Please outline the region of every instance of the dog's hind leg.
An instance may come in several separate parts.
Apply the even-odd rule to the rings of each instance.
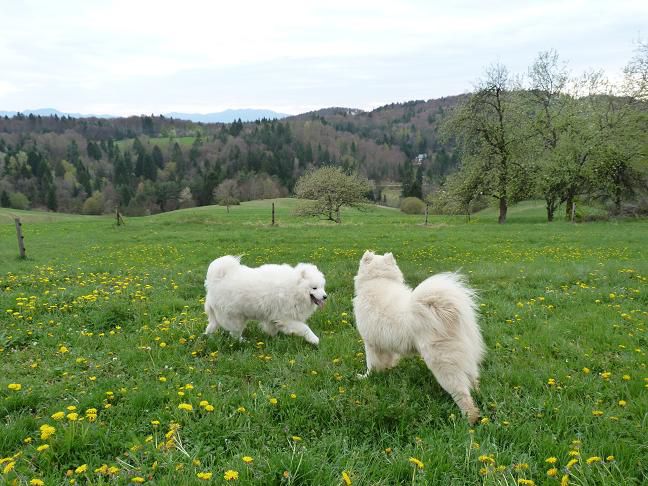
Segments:
[[[304,338],[308,342],[312,344],[317,346],[319,343],[319,339],[312,331],[308,325],[302,322],[298,321],[288,320],[290,321],[278,321],[276,325],[277,327],[282,333],[290,335],[292,334],[300,336]]]
[[[431,346],[426,346],[419,350],[426,364],[437,380],[441,387],[449,393],[462,412],[467,418],[470,424],[475,424],[480,416],[480,412],[475,404],[471,394],[471,380],[462,369],[459,363],[453,362],[446,354],[445,359],[439,359],[437,354]]]
[[[210,305],[206,301],[205,306],[205,311],[208,317],[208,325],[204,333],[205,334],[212,334],[217,330],[219,326],[214,312]]]
[[[370,345],[365,343],[365,355],[367,366],[367,371],[363,374],[357,376],[360,378],[366,378],[372,370],[378,371],[382,371],[386,369],[392,368],[397,365],[400,359],[400,355],[399,354],[387,351],[382,351]]]
[[[260,327],[263,331],[264,332],[270,336],[274,336],[277,334],[278,330],[276,325],[271,321],[260,321],[259,324]]]

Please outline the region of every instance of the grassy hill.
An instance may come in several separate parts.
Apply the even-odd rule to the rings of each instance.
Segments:
[[[341,484],[345,473],[354,484],[527,484],[558,484],[564,474],[572,484],[643,484],[648,476],[644,450],[648,398],[646,394],[646,328],[648,301],[647,221],[545,224],[541,204],[527,203],[512,208],[508,225],[497,225],[489,209],[466,222],[463,217],[433,217],[426,228],[420,216],[406,216],[392,209],[377,208],[369,212],[344,211],[342,225],[298,218],[290,214],[295,200],[276,200],[278,226],[270,226],[270,201],[254,201],[230,209],[212,206],[128,219],[118,228],[110,218],[21,213],[29,259],[18,260],[13,222],[4,210],[0,226],[0,455],[3,482],[41,479],[47,484],[125,484],[141,480],[157,484],[203,484],[198,475],[212,474],[212,482],[220,484],[228,472],[243,484]],[[392,251],[411,286],[435,272],[461,269],[480,294],[480,322],[489,351],[483,366],[480,392],[474,394],[485,419],[472,429],[418,358],[405,359],[396,369],[358,381],[356,374],[364,371],[364,351],[353,321],[353,280],[360,257],[365,250]],[[209,261],[224,254],[241,254],[246,264],[311,261],[327,275],[328,303],[308,321],[321,340],[318,350],[293,336],[267,337],[252,323],[239,343],[222,334],[201,338],[206,322],[202,307],[204,275]]]

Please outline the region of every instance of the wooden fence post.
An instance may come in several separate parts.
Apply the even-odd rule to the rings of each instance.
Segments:
[[[424,223],[427,227],[428,223],[429,205],[430,204],[426,204],[425,209],[425,223]]]
[[[275,204],[276,203],[272,202],[272,225],[275,225]]]
[[[22,259],[26,258],[26,254],[24,244],[24,237],[23,237],[21,228],[22,224],[20,221],[20,218],[15,218],[15,222],[18,242],[20,258]]]

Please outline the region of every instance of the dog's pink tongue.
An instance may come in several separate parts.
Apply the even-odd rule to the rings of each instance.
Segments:
[[[318,300],[318,301],[317,305],[321,308],[323,308],[325,304],[325,301],[323,300]]]

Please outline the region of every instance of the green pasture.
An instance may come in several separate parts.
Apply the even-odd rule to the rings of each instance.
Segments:
[[[0,210],[0,482],[8,484],[133,484],[187,484],[396,485],[512,485],[516,484],[639,485],[648,483],[648,371],[646,364],[648,305],[648,220],[546,224],[542,203],[527,203],[512,208],[506,225],[498,225],[492,209],[470,217],[430,217],[430,223],[388,208],[342,212],[342,225],[292,216],[293,200],[276,200],[277,225],[270,226],[270,201],[257,201],[230,208],[210,206],[126,220],[125,226],[115,226],[114,218]],[[364,250],[393,252],[408,282],[413,286],[433,273],[460,269],[479,292],[482,328],[488,350],[476,399],[485,419],[471,428],[419,358],[405,359],[397,368],[361,381],[355,375],[364,371],[363,347],[353,323],[353,277]],[[210,261],[225,254],[241,254],[245,264],[314,262],[326,275],[329,300],[308,322],[322,341],[318,349],[293,336],[267,337],[252,323],[239,343],[224,335],[201,337],[207,321],[202,309],[204,273]],[[19,260],[13,216],[21,216],[28,259]]]

